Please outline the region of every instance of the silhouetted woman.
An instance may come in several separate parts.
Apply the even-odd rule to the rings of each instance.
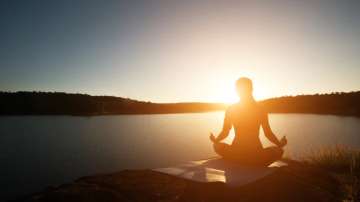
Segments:
[[[287,143],[286,137],[284,137],[279,141],[269,126],[268,115],[257,103],[254,99],[252,93],[253,89],[252,86],[252,82],[249,78],[242,77],[236,81],[236,88],[241,101],[232,105],[226,110],[223,128],[220,134],[216,137],[211,133],[210,138],[213,143],[215,152],[224,158],[244,164],[249,165],[255,165],[266,166],[279,159],[282,157],[283,151],[282,147],[284,147]],[[265,135],[270,141],[276,145],[271,147],[263,148],[259,138],[259,131],[261,125]],[[220,142],[227,137],[232,127],[234,127],[235,133],[235,137],[231,145]]]

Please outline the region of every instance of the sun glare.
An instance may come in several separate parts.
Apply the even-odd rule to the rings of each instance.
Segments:
[[[239,99],[237,95],[236,94],[235,90],[229,89],[231,90],[223,90],[221,95],[219,95],[219,100],[220,98],[221,102],[223,102],[227,104],[229,104],[237,102]]]
[[[232,88],[224,88],[221,92],[220,94],[219,92],[218,98],[217,100],[224,103],[229,104],[235,103],[239,101],[239,98],[236,93],[236,90]],[[260,89],[256,88],[255,88],[253,93],[256,100],[259,100],[266,99],[267,95],[267,93]]]

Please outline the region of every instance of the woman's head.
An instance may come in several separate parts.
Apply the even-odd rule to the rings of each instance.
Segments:
[[[240,99],[244,100],[252,98],[253,87],[251,79],[250,79],[246,77],[240,77],[236,82],[236,86],[237,92],[240,98]]]

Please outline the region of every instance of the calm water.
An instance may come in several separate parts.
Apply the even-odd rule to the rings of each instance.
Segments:
[[[149,168],[165,166],[189,160],[196,160],[214,156],[208,137],[209,131],[218,132],[221,128],[223,113],[217,112],[215,113],[159,115],[131,115],[84,117],[60,116],[36,116],[0,117],[0,199],[13,198],[13,196],[41,190],[48,185],[54,185],[71,181],[81,176],[127,169],[134,169]],[[287,135],[289,142],[285,152],[295,156],[324,145],[343,144],[353,147],[360,148],[360,119],[356,118],[319,115],[280,114],[270,115],[270,122],[274,132],[279,135]],[[266,145],[270,144],[266,141],[262,142]]]

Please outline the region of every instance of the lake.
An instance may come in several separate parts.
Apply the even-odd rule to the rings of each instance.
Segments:
[[[160,167],[179,163],[185,161],[202,159],[215,156],[208,138],[210,130],[217,134],[222,126],[223,112],[214,112],[210,113],[156,115],[121,115],[88,117],[66,116],[0,116],[0,183],[1,187],[0,198],[7,199],[20,195],[42,190],[47,186],[69,182],[79,177],[96,173],[112,172],[124,169],[138,169]],[[286,135],[288,139],[286,154],[296,157],[310,151],[327,145],[342,144],[360,149],[360,118],[324,115],[284,114],[272,114],[269,119],[274,132],[279,136]],[[265,146],[270,144],[265,140],[261,131],[261,138]],[[232,133],[226,141],[231,142]]]

